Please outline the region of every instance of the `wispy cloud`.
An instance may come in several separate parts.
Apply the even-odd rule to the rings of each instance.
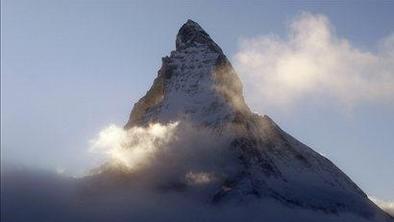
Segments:
[[[370,201],[371,200],[382,209],[391,215],[394,216],[394,202],[392,201],[387,201],[383,200],[373,197],[369,196]]]
[[[111,125],[101,131],[96,138],[90,141],[91,146],[90,151],[95,152],[102,153],[109,156],[110,160],[123,165],[131,169],[134,169],[146,163],[151,155],[155,153],[159,148],[170,141],[178,123],[176,122],[167,125],[163,125],[158,123],[149,125],[148,127],[135,127],[125,130],[121,127],[115,125]]]
[[[337,36],[332,25],[326,16],[308,13],[303,13],[290,22],[288,37],[284,39],[274,35],[267,35],[242,40],[239,51],[235,54],[235,64],[245,85],[247,99],[254,105],[272,106],[282,108],[287,108],[296,104],[306,98],[330,99],[348,107],[367,102],[385,102],[394,100],[394,33],[379,42],[376,51],[368,51],[355,47],[349,40]]]

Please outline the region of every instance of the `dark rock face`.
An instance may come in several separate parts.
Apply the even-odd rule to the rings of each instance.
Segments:
[[[135,104],[125,128],[127,129],[133,126],[145,126],[150,123],[166,123],[174,121],[188,121],[197,127],[212,130],[217,133],[217,137],[227,136],[230,140],[228,150],[234,154],[239,160],[239,172],[230,177],[224,178],[218,186],[215,192],[208,194],[213,203],[219,204],[229,201],[242,201],[251,198],[272,198],[286,205],[323,211],[329,213],[350,212],[370,219],[377,214],[384,214],[367,197],[365,193],[348,177],[330,161],[286,133],[267,116],[260,116],[251,112],[244,100],[242,93],[242,84],[231,64],[220,48],[198,24],[189,20],[181,27],[176,40],[176,50],[171,52],[171,56],[163,58],[163,64],[150,90]]]
[[[220,48],[210,37],[200,26],[200,25],[193,21],[189,19],[181,28],[178,33],[176,40],[176,50],[178,51],[183,49],[184,48],[195,46],[199,44],[202,45],[208,45],[211,50],[220,54],[224,54]]]

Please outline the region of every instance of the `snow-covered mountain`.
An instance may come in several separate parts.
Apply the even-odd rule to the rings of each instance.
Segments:
[[[173,122],[187,122],[198,130],[209,131],[212,136],[218,138],[226,138],[225,149],[236,157],[236,167],[229,174],[222,174],[216,184],[204,193],[206,199],[214,205],[224,205],[229,202],[234,203],[246,203],[251,200],[261,201],[272,200],[290,209],[304,209],[321,212],[327,215],[353,214],[366,220],[377,221],[388,221],[392,219],[370,201],[365,193],[347,176],[330,161],[282,130],[277,124],[267,116],[261,116],[251,112],[244,100],[242,93],[242,85],[234,69],[220,48],[200,26],[195,22],[188,20],[181,28],[176,38],[176,48],[169,56],[162,59],[162,65],[152,86],[145,96],[135,104],[125,129],[130,129],[137,126],[143,127],[153,123],[167,124]]]

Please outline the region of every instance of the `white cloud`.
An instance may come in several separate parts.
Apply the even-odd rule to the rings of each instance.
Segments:
[[[387,201],[375,198],[370,196],[369,199],[372,201],[382,209],[388,213],[389,214],[393,216],[394,216],[394,202],[392,201]]]
[[[174,130],[179,123],[175,122],[167,125],[156,124],[152,124],[147,127],[133,127],[127,130],[117,126],[111,125],[101,131],[98,135],[98,137],[90,141],[91,146],[90,151],[95,152],[102,153],[108,156],[114,162],[122,164],[130,169],[134,169],[142,165],[162,146],[170,141],[173,137]]]
[[[366,102],[377,102],[394,101],[394,34],[390,35],[379,43],[376,52],[363,50],[353,46],[348,40],[337,36],[327,17],[308,13],[303,13],[290,23],[288,36],[285,40],[273,35],[268,35],[242,40],[240,49],[235,56],[235,64],[245,85],[247,99],[254,105],[261,105],[287,108],[303,99],[318,98],[319,100],[330,99],[338,102],[342,105],[349,107]]]

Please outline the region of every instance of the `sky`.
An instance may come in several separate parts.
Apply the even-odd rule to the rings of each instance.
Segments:
[[[16,164],[54,170],[72,175],[78,175],[97,164],[100,158],[89,152],[89,143],[100,130],[111,124],[124,125],[133,105],[149,89],[161,64],[161,57],[168,55],[175,47],[175,36],[181,25],[189,18],[199,23],[221,47],[238,71],[243,82],[246,99],[254,112],[268,115],[286,131],[318,152],[326,156],[355,181],[367,194],[386,201],[394,200],[394,92],[394,3],[387,1],[306,2],[276,1],[165,1],[132,1],[54,0],[42,1],[2,0],[1,5],[2,32],[1,59],[1,153],[2,163]]]

